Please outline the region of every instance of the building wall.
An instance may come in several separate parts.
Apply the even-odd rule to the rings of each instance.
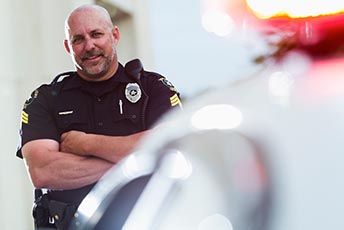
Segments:
[[[108,4],[118,8],[118,10],[128,15],[117,20],[113,22],[119,27],[121,35],[120,41],[118,47],[119,59],[122,64],[134,58],[140,58],[144,65],[148,69],[153,69],[154,67],[152,46],[150,25],[149,18],[149,1],[145,0],[103,0]]]

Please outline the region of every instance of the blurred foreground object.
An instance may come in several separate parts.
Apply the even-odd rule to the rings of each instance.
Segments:
[[[287,13],[261,20],[264,32],[268,28],[273,28],[281,41],[274,51],[262,61],[273,60],[266,69],[249,78],[197,97],[184,104],[184,112],[169,113],[165,119],[173,122],[160,127],[145,139],[136,153],[125,159],[108,173],[85,199],[76,214],[72,229],[124,229],[167,230],[172,229],[261,230],[303,230],[344,229],[342,218],[344,211],[343,151],[344,135],[344,84],[344,60],[342,51],[343,18],[342,14],[335,15],[321,14],[293,19]],[[317,39],[308,40],[307,35],[313,36],[317,30]]]

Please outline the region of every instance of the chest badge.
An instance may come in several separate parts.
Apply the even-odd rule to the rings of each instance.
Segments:
[[[141,98],[141,94],[142,94],[141,90],[138,84],[136,83],[128,83],[125,90],[125,95],[129,102],[130,101],[132,103],[136,103]]]

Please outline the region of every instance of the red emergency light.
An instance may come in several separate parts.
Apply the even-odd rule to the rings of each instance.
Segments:
[[[344,12],[344,2],[336,0],[299,0],[246,0],[245,2],[246,4],[258,18],[265,19],[278,17],[299,18],[309,18],[330,15],[340,14]]]
[[[293,38],[294,46],[305,51],[315,57],[323,57],[329,55],[344,53],[344,2],[336,0],[302,0],[246,0],[245,3],[247,8],[257,19],[263,26],[263,33],[264,29],[269,34],[272,30],[289,31],[294,34]]]

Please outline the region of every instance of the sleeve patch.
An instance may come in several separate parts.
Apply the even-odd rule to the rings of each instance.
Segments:
[[[25,110],[29,104],[30,105],[33,101],[34,99],[38,97],[39,92],[40,91],[36,90],[31,94],[31,97],[25,101],[24,108]]]
[[[182,109],[182,104],[177,94],[174,94],[174,95],[170,97],[171,106],[173,107],[179,105]]]
[[[22,111],[21,117],[22,123],[27,124],[28,124],[29,119],[29,115],[24,111]]]
[[[177,92],[177,91],[173,84],[164,77],[160,77],[162,78],[159,78],[159,82],[160,81],[172,91]]]

